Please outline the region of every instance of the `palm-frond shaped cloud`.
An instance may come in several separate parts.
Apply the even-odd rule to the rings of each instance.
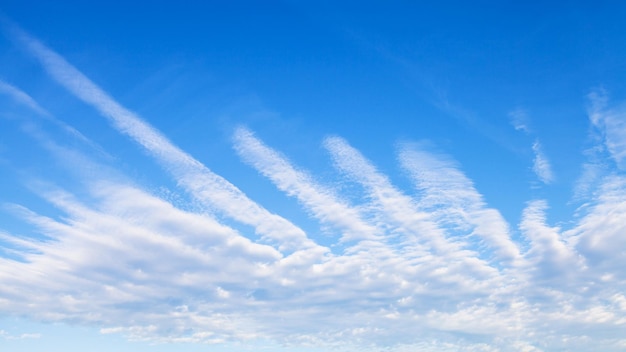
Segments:
[[[8,204],[7,209],[26,223],[36,236],[2,231],[0,241],[9,255],[0,257],[0,312],[46,321],[59,321],[100,326],[103,333],[121,333],[132,339],[221,343],[273,340],[283,344],[406,350],[495,350],[499,348],[530,351],[546,348],[619,349],[625,347],[626,299],[624,292],[626,256],[626,181],[622,163],[626,154],[625,111],[611,108],[603,91],[591,95],[590,119],[614,171],[597,175],[583,212],[566,228],[550,225],[546,219],[547,201],[538,198],[527,202],[519,224],[509,224],[498,210],[490,207],[456,161],[419,144],[401,143],[396,156],[400,170],[414,187],[409,191],[397,187],[369,158],[340,136],[330,136],[320,141],[340,179],[357,187],[353,195],[303,169],[243,125],[233,131],[233,147],[243,161],[285,195],[294,198],[306,214],[317,221],[319,231],[313,232],[271,211],[167,139],[165,135],[120,104],[59,55],[19,30],[14,30],[19,42],[61,86],[106,117],[117,131],[132,139],[163,167],[192,206],[187,207],[141,187],[78,149],[66,150],[57,141],[40,136],[50,155],[103,172],[80,178],[87,191],[80,192],[42,182],[33,187],[56,210],[47,215],[22,204]],[[541,179],[548,181],[553,177],[537,141],[535,169]],[[17,88],[4,84],[4,89],[41,114],[43,110]]]

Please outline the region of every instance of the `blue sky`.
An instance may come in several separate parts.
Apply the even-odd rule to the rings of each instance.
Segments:
[[[356,351],[616,351],[626,349],[626,128],[626,47],[624,42],[626,6],[612,2],[535,4],[445,1],[436,4],[353,2],[153,2],[149,5],[117,1],[49,2],[4,0],[0,6],[0,342],[2,351],[221,351],[261,350],[281,352]]]

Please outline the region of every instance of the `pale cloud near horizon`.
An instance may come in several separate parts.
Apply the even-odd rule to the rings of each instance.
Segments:
[[[41,334],[37,333],[24,333],[17,335],[12,334],[4,330],[0,330],[0,338],[7,340],[14,340],[33,339],[37,339],[41,338]]]
[[[399,147],[397,159],[416,189],[416,195],[401,190],[361,152],[340,136],[329,136],[321,142],[340,177],[358,186],[362,194],[350,197],[301,168],[245,127],[235,129],[233,146],[240,158],[287,195],[293,198],[344,246],[339,252],[316,242],[314,236],[280,215],[272,213],[177,146],[136,114],[129,111],[56,53],[22,32],[19,40],[59,84],[107,118],[114,128],[146,149],[189,196],[215,210],[221,217],[205,212],[182,209],[129,181],[100,177],[81,178],[88,195],[55,186],[43,186],[38,195],[61,213],[57,216],[42,214],[23,204],[7,204],[17,218],[30,225],[43,239],[0,231],[0,240],[11,244],[19,260],[0,257],[0,312],[46,321],[64,321],[101,326],[101,333],[120,333],[134,340],[211,343],[248,342],[270,339],[286,345],[373,349],[493,351],[510,348],[522,351],[538,351],[546,348],[619,350],[626,345],[622,332],[626,317],[624,236],[626,229],[626,179],[622,169],[599,177],[598,186],[585,213],[567,230],[548,224],[546,212],[550,205],[543,199],[528,200],[517,226],[508,223],[497,209],[491,208],[454,159],[407,142]],[[591,95],[590,122],[606,136],[602,142],[617,165],[623,163],[626,141],[623,129],[626,114],[611,108],[605,96]],[[537,140],[535,166],[538,177],[547,184],[553,177]],[[17,101],[28,95],[11,86],[10,93]],[[64,149],[48,148],[53,157],[65,158]],[[516,128],[528,133],[527,122],[517,121]],[[603,331],[602,338],[588,338],[593,331]],[[76,154],[98,163],[78,149]]]

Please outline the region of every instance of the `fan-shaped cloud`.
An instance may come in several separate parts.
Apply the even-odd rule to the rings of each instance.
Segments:
[[[139,116],[125,108],[55,52],[18,30],[18,40],[59,84],[107,118],[115,129],[143,147],[190,197],[216,211],[222,218],[196,210],[183,209],[132,182],[102,175],[79,178],[81,185],[53,186],[44,182],[36,188],[40,197],[53,208],[46,211],[23,204],[6,204],[6,208],[26,225],[33,233],[0,232],[0,245],[13,255],[0,257],[0,312],[45,321],[62,321],[100,326],[102,333],[120,333],[132,339],[211,343],[273,341],[286,345],[317,346],[352,349],[439,350],[620,350],[625,346],[626,300],[624,293],[624,233],[626,229],[626,186],[622,167],[601,177],[594,195],[568,229],[550,225],[547,200],[529,200],[516,227],[508,223],[497,209],[491,207],[453,158],[408,143],[400,146],[397,159],[417,191],[412,195],[403,190],[370,159],[341,136],[331,136],[321,141],[341,178],[360,187],[363,197],[349,196],[292,163],[287,155],[270,147],[245,126],[234,130],[234,148],[241,158],[288,196],[295,197],[310,216],[338,234],[335,238],[341,249],[335,251],[317,242],[319,233],[308,233],[281,215],[272,213],[177,146]],[[605,97],[591,96],[590,122],[604,133],[603,144],[619,166],[626,138],[621,131],[619,110],[611,109]],[[537,173],[545,182],[552,178],[548,164],[536,160]],[[55,143],[53,137],[46,149],[55,158],[64,158],[68,150],[49,147]],[[4,89],[23,102],[25,98],[13,86]],[[79,150],[70,150],[91,163],[99,162]],[[36,102],[26,99],[31,109],[38,110]]]

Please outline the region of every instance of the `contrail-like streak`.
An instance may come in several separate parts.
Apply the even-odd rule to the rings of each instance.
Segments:
[[[270,179],[281,190],[295,197],[309,209],[315,217],[323,223],[330,224],[344,232],[343,240],[350,240],[373,239],[377,237],[377,231],[376,227],[364,221],[358,211],[336,197],[331,191],[314,182],[308,174],[296,169],[278,153],[265,145],[247,129],[242,127],[236,130],[234,137],[236,150],[244,160]]]
[[[110,157],[102,148],[72,127],[57,119],[50,113],[36,102],[32,97],[16,87],[1,80],[0,81],[0,94],[4,94],[8,96],[16,102],[26,107],[35,112],[43,118],[52,122],[77,139],[93,148],[103,155]]]
[[[0,92],[9,96],[15,101],[30,108],[30,109],[43,116],[50,116],[50,113],[43,108],[30,96],[12,85],[0,80]]]
[[[463,227],[471,227],[472,233],[485,239],[496,251],[499,258],[508,261],[514,262],[521,259],[519,248],[511,239],[509,226],[499,212],[495,209],[487,208],[482,196],[474,187],[473,183],[449,161],[444,160],[431,154],[405,144],[400,151],[399,159],[404,169],[408,171],[417,189],[421,191],[428,206],[440,209],[447,218],[442,220],[452,222]]]
[[[337,167],[353,178],[364,187],[372,199],[380,205],[382,211],[388,215],[390,220],[409,232],[413,236],[421,241],[426,241],[435,251],[443,253],[453,249],[455,245],[446,241],[443,231],[429,219],[429,215],[416,210],[410,198],[402,193],[394,187],[386,176],[378,172],[370,162],[344,140],[338,137],[330,137],[325,140],[324,145],[329,151]]]
[[[285,219],[268,211],[250,199],[239,189],[222,177],[214,173],[201,163],[172,143],[161,133],[138,116],[117,102],[76,68],[67,62],[64,58],[18,28],[13,26],[12,31],[17,39],[43,66],[49,75],[78,98],[97,109],[100,113],[111,121],[116,129],[129,136],[147,150],[171,172],[178,182],[193,196],[200,201],[222,211],[226,215],[237,221],[254,227],[257,233],[267,240],[278,246],[280,250],[291,251],[315,248],[322,252],[320,247],[307,237],[304,231]]]

